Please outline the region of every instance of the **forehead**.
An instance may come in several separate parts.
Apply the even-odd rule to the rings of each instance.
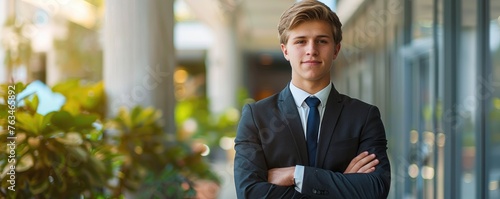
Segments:
[[[312,21],[306,21],[299,24],[293,28],[288,31],[289,39],[293,39],[299,37],[326,37],[333,38],[333,33],[332,26],[330,26],[327,22],[316,20]]]

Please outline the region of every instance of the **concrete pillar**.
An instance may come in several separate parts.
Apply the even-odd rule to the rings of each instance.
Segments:
[[[242,85],[243,79],[242,70],[243,65],[241,57],[237,27],[239,1],[234,1],[233,4],[229,3],[225,4],[221,1],[211,0],[185,0],[197,17],[203,22],[208,25],[213,32],[214,37],[214,41],[208,51],[208,56],[206,62],[207,66],[207,94],[210,101],[210,108],[213,113],[217,114],[221,113],[228,108],[237,108],[237,91]]]
[[[104,34],[104,80],[108,103],[108,116],[115,116],[119,107],[124,106],[130,108],[136,105],[141,105],[145,107],[152,106],[162,111],[167,133],[175,134],[174,112],[175,98],[174,98],[173,75],[175,60],[173,37],[174,20],[173,7],[173,0],[149,0],[145,1],[131,0],[107,0],[105,7]]]
[[[239,48],[237,44],[237,36],[234,27],[222,25],[219,28],[213,29],[215,37],[213,45],[208,51],[207,64],[207,93],[210,100],[210,108],[213,113],[217,114],[221,113],[228,108],[237,108],[237,91],[242,85],[242,66]]]

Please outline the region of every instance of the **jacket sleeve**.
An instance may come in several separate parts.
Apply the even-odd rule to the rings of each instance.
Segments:
[[[372,198],[387,198],[390,186],[390,164],[387,155],[387,142],[384,127],[380,118],[380,114],[378,108],[372,106],[369,111],[362,131],[360,135],[358,154],[364,151],[376,154],[376,158],[380,161],[374,172],[366,174],[362,173],[350,174],[345,174],[338,172],[310,167],[305,166],[302,193],[315,198],[361,198],[365,199]]]
[[[237,130],[237,134],[235,140],[235,151],[236,151],[234,163],[234,177],[237,196],[240,199],[248,198],[252,199],[263,198],[298,198],[301,194],[297,192],[293,186],[284,187],[268,183],[268,168],[261,142],[260,132],[260,128],[256,125],[253,114],[253,105],[245,105],[242,112],[242,116]]]

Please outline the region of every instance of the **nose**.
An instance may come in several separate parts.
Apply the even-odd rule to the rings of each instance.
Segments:
[[[309,42],[307,46],[306,54],[309,55],[314,56],[318,55],[318,51],[316,42]]]

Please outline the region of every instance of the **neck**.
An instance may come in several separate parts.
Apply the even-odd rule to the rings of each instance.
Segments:
[[[292,82],[296,87],[301,89],[305,91],[310,94],[314,94],[320,91],[326,87],[331,83],[329,79],[327,80],[329,81],[314,81],[316,82],[308,81],[299,81],[292,79]]]

